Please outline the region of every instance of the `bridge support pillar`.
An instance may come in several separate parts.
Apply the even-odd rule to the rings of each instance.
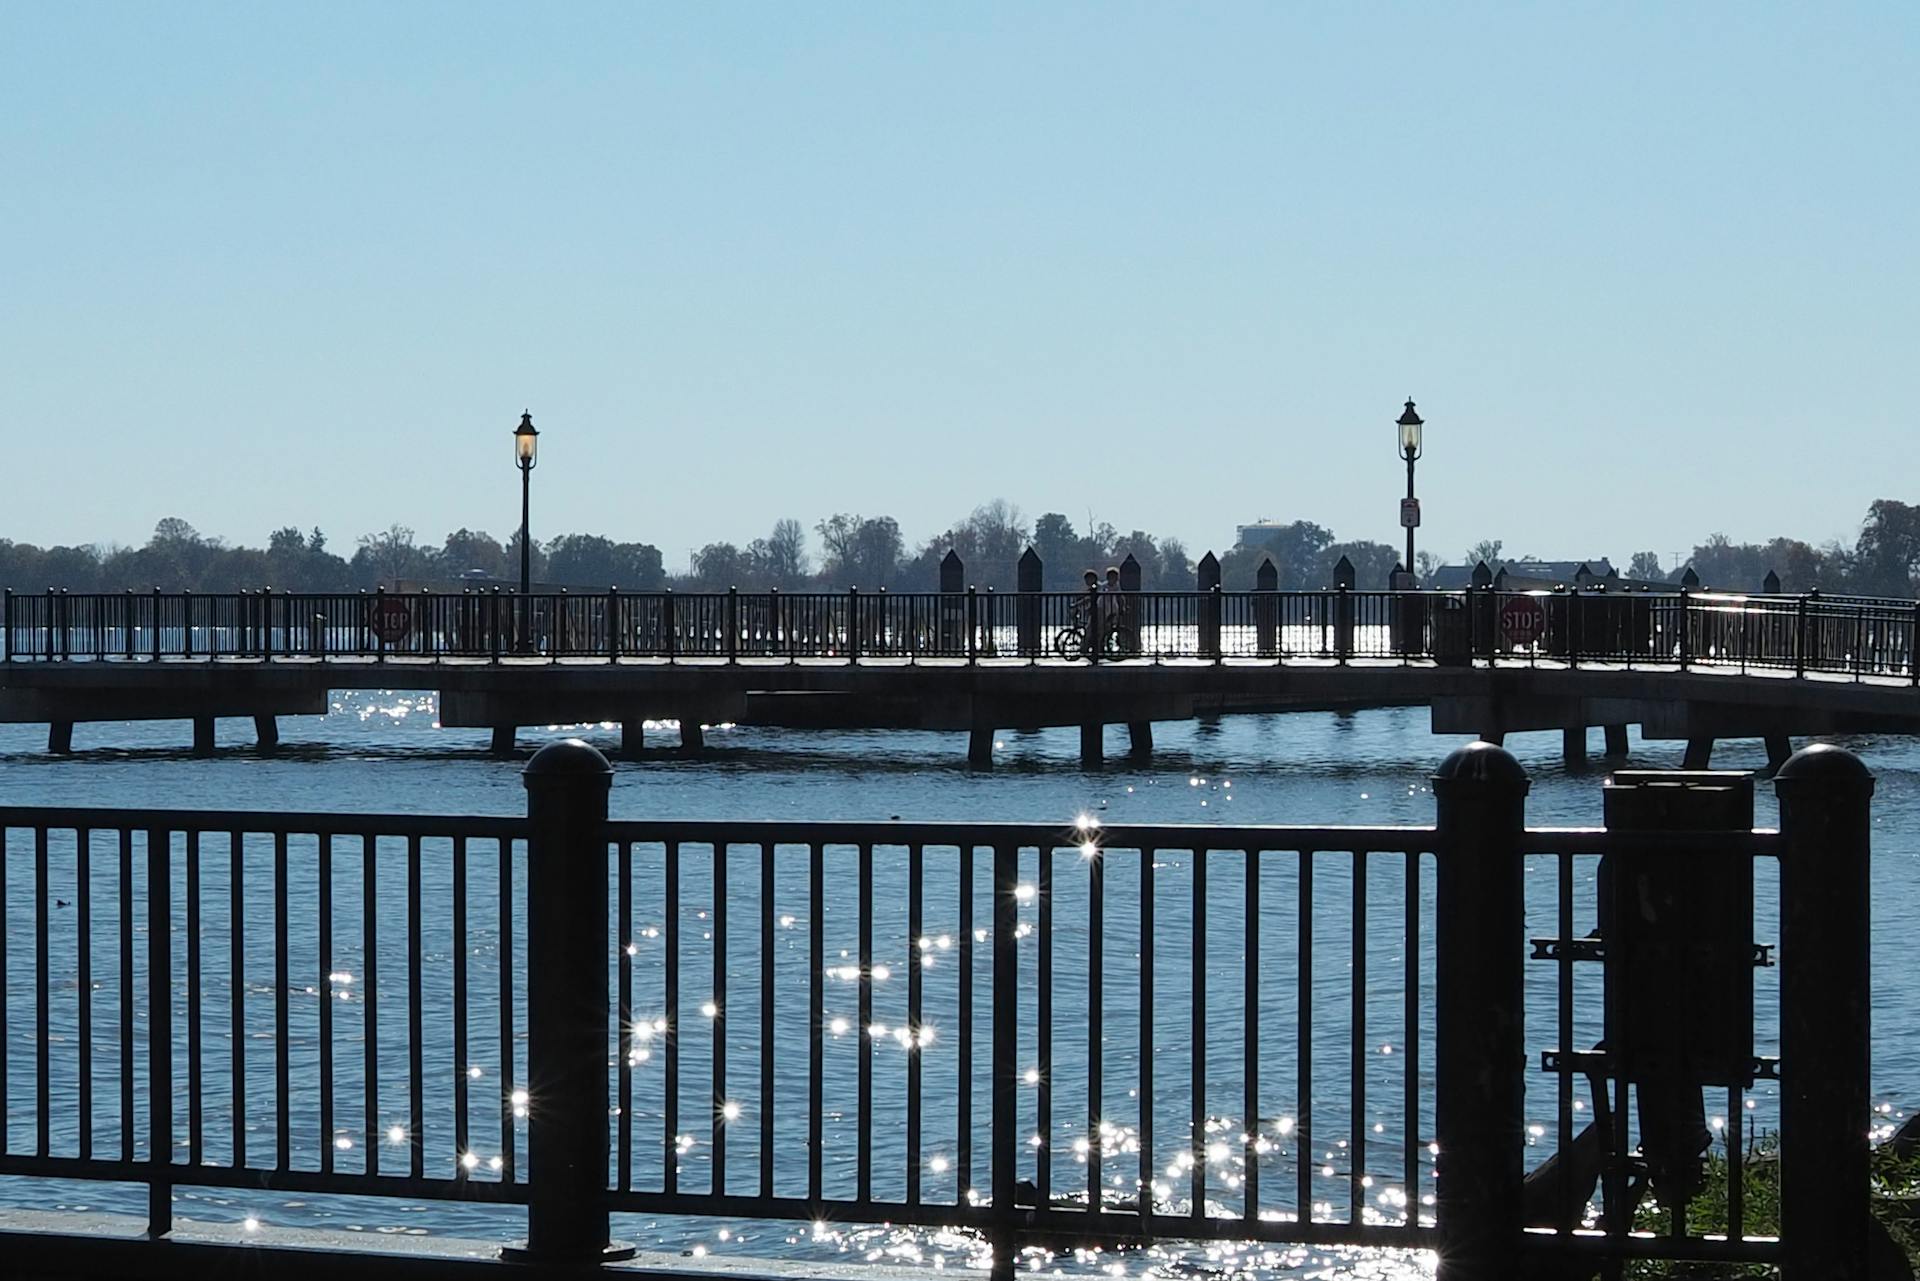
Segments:
[[[975,727],[969,733],[967,761],[970,768],[978,770],[991,770],[993,763],[994,729]]]
[[[490,750],[492,755],[499,757],[506,757],[514,754],[517,725],[497,725],[492,728]]]
[[[1563,763],[1570,768],[1584,767],[1588,758],[1587,726],[1564,727],[1562,732],[1563,742]]]
[[[1607,757],[1625,757],[1628,753],[1628,739],[1627,726],[1623,724],[1611,724],[1604,727],[1604,735],[1605,739],[1604,752]]]
[[[59,755],[71,754],[74,723],[70,721],[55,721],[49,725],[48,752]]]
[[[1769,774],[1777,774],[1793,753],[1790,736],[1784,734],[1769,734],[1764,738],[1768,761],[1767,770]]]
[[[645,744],[644,720],[636,719],[621,722],[621,755],[630,759],[637,758],[642,754]]]
[[[1151,760],[1153,753],[1153,740],[1152,723],[1148,721],[1128,722],[1129,744],[1129,754],[1134,761],[1144,763]]]
[[[1688,738],[1683,758],[1683,768],[1691,770],[1704,770],[1710,768],[1711,757],[1716,740],[1712,737]]]
[[[215,720],[211,717],[196,717],[193,721],[192,753],[196,756],[211,756],[215,750]]]
[[[257,746],[263,750],[271,750],[279,747],[280,739],[276,717],[272,715],[256,715],[254,719]]]
[[[1505,731],[1501,730],[1481,731],[1478,736],[1479,740],[1496,746],[1504,746]]]
[[[1080,751],[1081,765],[1085,768],[1098,769],[1104,766],[1104,725],[1099,723],[1080,725]]]
[[[682,750],[699,751],[704,749],[704,729],[697,717],[683,716],[680,721],[680,738]]]

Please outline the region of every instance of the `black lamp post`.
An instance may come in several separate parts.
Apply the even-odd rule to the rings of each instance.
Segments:
[[[1415,464],[1423,451],[1423,421],[1417,413],[1413,399],[1407,399],[1402,415],[1397,419],[1399,452],[1406,462],[1407,472],[1407,494],[1402,509],[1402,523],[1406,531],[1406,559],[1403,567],[1410,576],[1415,575],[1415,529],[1420,521],[1415,490]]]
[[[522,420],[513,432],[516,464],[522,476],[522,514],[520,528],[520,593],[523,599],[521,639],[522,649],[530,645],[530,619],[526,613],[531,583],[530,530],[529,524],[530,504],[530,473],[537,464],[537,430],[532,423],[530,412],[523,412]]]

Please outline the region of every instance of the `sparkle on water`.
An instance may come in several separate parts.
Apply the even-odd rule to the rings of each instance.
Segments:
[[[1004,819],[1061,823],[1061,860],[1054,864],[1056,1033],[1045,1082],[1052,1094],[1053,1132],[1026,1131],[1025,1167],[1050,1150],[1056,1196],[1085,1205],[1091,1181],[1103,1203],[1127,1203],[1139,1195],[1136,1092],[1129,1088],[1138,1023],[1127,1024],[1134,862],[1109,827],[1131,823],[1431,823],[1428,777],[1456,742],[1428,734],[1424,711],[1231,718],[1156,726],[1160,764],[1086,775],[1072,730],[1010,735],[996,741],[996,774],[969,774],[962,742],[947,734],[794,732],[712,727],[705,756],[668,753],[621,765],[612,795],[615,817],[887,820]],[[284,722],[285,746],[274,757],[239,752],[197,761],[174,725],[98,726],[80,753],[51,760],[35,727],[0,727],[0,802],[259,809],[516,813],[524,811],[519,764],[488,759],[484,732],[440,729],[431,697],[374,692],[336,695],[336,714]],[[1295,1213],[1287,1186],[1297,1159],[1311,1162],[1311,1218],[1372,1224],[1430,1221],[1435,1144],[1420,1134],[1419,1196],[1403,1180],[1404,1133],[1397,1089],[1410,1047],[1424,1079],[1431,1071],[1430,1028],[1409,1047],[1389,1011],[1401,1000],[1392,930],[1370,917],[1369,1021],[1393,1035],[1372,1041],[1366,1162],[1356,1170],[1345,1138],[1344,1091],[1318,1090],[1308,1132],[1290,1111],[1243,1119],[1216,1113],[1196,1136],[1183,1123],[1188,1052],[1179,893],[1190,855],[1163,851],[1154,865],[1174,869],[1157,888],[1162,944],[1155,1044],[1169,1057],[1156,1074],[1156,1207],[1187,1213],[1197,1177],[1205,1178],[1206,1211],[1238,1215],[1248,1174],[1259,1163],[1263,1220],[1286,1221]],[[954,914],[952,864],[927,851],[926,928],[916,938],[899,928],[903,899],[893,853],[875,847],[880,923],[866,971],[852,951],[857,909],[835,890],[823,907],[808,902],[803,860],[782,853],[775,916],[780,981],[803,991],[815,914],[841,960],[825,968],[831,996],[822,1022],[835,1043],[855,1030],[854,999],[870,996],[878,1129],[896,1135],[908,1060],[925,1058],[928,1112],[923,1166],[930,1196],[978,1202],[983,1186],[960,1186],[954,1157],[949,1080],[957,1051],[934,1019],[955,1018],[950,988],[957,966],[929,972],[923,1018],[907,1010],[905,985],[888,981],[903,963],[920,969],[967,937]],[[499,939],[481,926],[489,900],[482,873],[492,854],[470,863],[469,975],[475,997],[464,1074],[502,1080],[506,1095],[471,1089],[472,1146],[454,1149],[444,1093],[431,1092],[418,1136],[431,1168],[504,1178],[507,1151],[525,1151],[524,1015],[517,1014],[512,1063],[498,1060],[498,1024],[483,1015],[500,964]],[[792,1229],[778,1224],[622,1219],[616,1234],[688,1253],[873,1261],[935,1270],[981,1268],[987,1247],[968,1233],[818,1222]],[[1432,1259],[1413,1252],[1163,1242],[1120,1252],[1027,1250],[1021,1268],[1109,1276],[1264,1273],[1279,1277],[1414,1278],[1432,1275]],[[368,992],[377,985],[360,947],[357,844],[337,843],[333,955],[314,960],[290,989],[307,1000],[331,995],[339,1098],[358,1097],[358,1055],[353,1049]],[[1877,910],[1889,911],[1919,888],[1912,832],[1920,829],[1920,750],[1900,739],[1852,741],[1881,779],[1876,798]],[[1330,912],[1315,959],[1316,1081],[1341,1080],[1349,991],[1339,928],[1350,859],[1325,857],[1317,900]],[[514,1235],[500,1216],[515,1211],[452,1202],[333,1209],[334,1200],[306,1196],[275,1204],[276,1224],[322,1222],[483,1237]],[[1106,1095],[1089,1125],[1083,1025],[1085,872],[1068,874],[1073,855],[1107,864]],[[1885,988],[1876,1009],[1874,1136],[1886,1138],[1906,1115],[1920,1072],[1920,1009],[1902,987]],[[661,1059],[654,1051],[669,1036],[658,988],[634,987],[640,1005],[629,1027],[637,1174],[658,1178]],[[1512,746],[1535,777],[1528,815],[1536,825],[1594,823],[1599,818],[1600,773],[1571,773],[1558,766],[1558,737],[1516,735]],[[1242,861],[1219,857],[1218,943],[1209,949],[1209,1044],[1237,1063],[1241,1020],[1233,1017],[1241,962],[1232,894]],[[1294,1023],[1289,942],[1262,938],[1276,981],[1263,989],[1259,1024],[1263,1103],[1290,1101]],[[383,1003],[405,1002],[402,851],[382,859],[380,893],[393,906],[382,918],[377,988]],[[710,979],[711,901],[698,888],[711,865],[684,851],[683,983]],[[666,919],[657,901],[636,904],[619,958],[635,975],[657,975]],[[416,1142],[409,1125],[332,1133],[343,1171],[395,1165],[381,1148]],[[1016,891],[1023,983],[1031,983],[1039,888],[1031,852],[1024,854]],[[1555,1150],[1554,1092],[1550,1078],[1528,1080],[1530,1163]],[[824,1158],[830,1184],[850,1175],[855,1115],[830,1101]],[[803,1170],[805,1105],[775,1104],[776,1163]],[[718,1001],[698,1006],[704,1018],[681,1048],[683,1089],[698,1089]],[[684,1187],[701,1188],[712,1158],[705,1127],[674,1138]],[[1916,959],[1905,931],[1877,929],[1872,936],[1880,974],[1898,973]],[[1763,1087],[1741,1101],[1744,1138],[1777,1124],[1776,1094]],[[754,1034],[728,1036],[731,1053],[757,1054],[757,1004],[752,980],[733,992]],[[970,937],[977,994],[985,999],[992,941],[978,911]],[[825,1075],[831,1092],[850,1088],[855,1059],[850,1044],[829,1051]],[[736,974],[753,974],[758,938],[736,928],[728,951]],[[1288,912],[1290,880],[1283,860],[1263,887],[1263,907]],[[755,1112],[752,1094],[713,1101],[713,1123],[730,1125]],[[775,1036],[783,1082],[796,1046],[804,1064],[806,1036],[783,1022]],[[273,935],[249,916],[249,1021],[259,975],[269,972],[251,952]],[[1208,1101],[1240,1097],[1239,1080],[1209,1059]],[[181,1215],[218,1217],[215,1193],[181,1189]],[[1634,743],[1634,765],[1678,764],[1676,746]],[[1371,859],[1370,893],[1391,891],[1399,876],[1397,859]],[[1759,765],[1759,744],[1723,744],[1716,765]],[[433,1045],[450,1044],[443,1008],[429,994],[427,1035]],[[755,1126],[728,1142],[729,1161],[755,1162]],[[381,1027],[382,1055],[405,1052],[404,1021]],[[752,877],[741,877],[741,922],[762,911]],[[0,1180],[0,1199],[33,1204],[26,1181]],[[1040,1064],[1028,1057],[1021,1080],[1031,1101],[1044,1082]],[[296,1113],[296,1142],[321,1142],[311,1112]],[[1529,999],[1549,992],[1550,967],[1529,967]],[[426,860],[429,889],[444,893],[445,854]],[[612,726],[554,728],[618,745]],[[208,859],[209,902],[224,903],[219,860]],[[207,998],[224,1002],[224,972],[204,974]],[[984,1132],[976,1133],[970,1178],[983,1180]],[[209,1079],[218,1079],[225,1050],[207,1038]],[[977,1054],[990,1026],[983,1005],[973,1020]],[[112,983],[101,984],[96,1027],[111,1007]],[[524,921],[515,928],[514,965],[524,965]],[[1770,789],[1760,788],[1761,823],[1772,822]],[[1763,912],[1757,933],[1777,938],[1777,921]],[[426,923],[430,939],[445,939],[445,917]],[[209,1154],[216,1145],[217,1111],[208,1110]],[[231,1213],[250,1232],[265,1216]],[[506,1110],[514,1131],[510,1147],[498,1127]],[[445,973],[444,941],[428,976]],[[1723,1145],[1729,1118],[1711,1117]]]

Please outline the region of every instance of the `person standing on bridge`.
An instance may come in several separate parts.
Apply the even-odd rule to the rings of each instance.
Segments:
[[[1125,635],[1124,631],[1117,631],[1125,604],[1122,594],[1120,571],[1117,566],[1109,566],[1105,572],[1105,579],[1100,598],[1101,627],[1099,640],[1103,653],[1105,643],[1111,638],[1118,640]],[[1116,643],[1114,651],[1119,652],[1120,646]]]
[[[1098,662],[1102,638],[1102,616],[1100,578],[1094,570],[1088,568],[1083,575],[1085,597],[1073,605],[1073,612],[1085,614],[1085,651],[1089,661]]]

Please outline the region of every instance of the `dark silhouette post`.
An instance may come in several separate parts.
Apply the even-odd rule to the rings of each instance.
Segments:
[[[1781,580],[1776,571],[1770,569],[1763,579],[1761,589],[1762,593],[1769,595],[1778,595],[1781,591]]]
[[[1469,598],[1469,627],[1472,638],[1472,654],[1491,659],[1495,652],[1497,604],[1493,591],[1494,574],[1484,559],[1475,565],[1470,577]]]
[[[1803,749],[1788,760],[1775,779],[1784,849],[1781,861],[1781,1217],[1783,1281],[1866,1281],[1869,1236],[1870,1014],[1870,806],[1875,779],[1856,756],[1822,743]]]
[[[606,1194],[609,1153],[608,1028],[608,959],[614,950],[607,937],[609,860],[605,831],[612,769],[599,751],[576,739],[542,747],[522,774],[528,797],[527,980],[529,1133],[528,1154],[528,1238],[518,1257],[543,1264],[588,1264],[631,1255],[632,1249],[611,1247]]]
[[[1523,870],[1521,848],[1528,779],[1520,764],[1502,748],[1480,741],[1453,752],[1436,772],[1436,1006],[1435,1045],[1437,1165],[1436,1221],[1440,1239],[1439,1281],[1490,1281],[1512,1277],[1523,1238],[1524,1047],[1523,1026]]]
[[[1334,567],[1334,587],[1336,594],[1333,603],[1334,648],[1339,661],[1344,662],[1353,653],[1355,624],[1355,604],[1352,593],[1356,580],[1356,570],[1348,557],[1343,554]]]
[[[1198,652],[1203,657],[1217,659],[1221,657],[1221,572],[1219,562],[1214,553],[1209,551],[1197,565],[1197,590],[1204,594],[1199,603],[1199,623]]]
[[[537,431],[531,421],[530,412],[523,412],[522,420],[514,432],[516,464],[522,476],[522,510],[520,528],[520,643],[518,647],[523,653],[532,648],[530,596],[531,571],[530,548],[530,472],[537,464]]]
[[[1264,557],[1256,573],[1254,609],[1257,653],[1262,657],[1271,657],[1279,654],[1279,621],[1278,572],[1270,557]]]
[[[965,621],[966,606],[962,596],[966,589],[964,565],[954,549],[950,549],[939,565],[939,589],[941,596],[938,607],[938,652],[943,655],[953,655],[969,648],[962,635]]]
[[[1023,657],[1035,657],[1041,653],[1041,622],[1044,567],[1034,548],[1029,545],[1020,558],[1017,565],[1016,643],[1018,652]]]

